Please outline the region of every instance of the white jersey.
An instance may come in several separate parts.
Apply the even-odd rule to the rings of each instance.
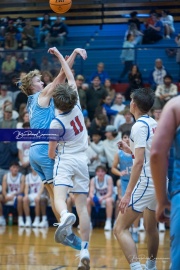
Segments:
[[[130,147],[133,154],[135,157],[135,149],[138,148],[144,147],[145,148],[145,152],[143,168],[141,172],[141,176],[149,177],[153,177],[151,176],[150,161],[150,152],[152,141],[156,127],[157,127],[157,122],[152,118],[147,115],[143,115],[143,116],[139,118],[133,126],[131,130],[130,139]]]
[[[7,194],[11,194],[15,193],[20,192],[21,184],[21,179],[22,175],[23,174],[19,173],[15,176],[11,176],[13,175],[9,172],[7,174]]]
[[[95,193],[97,197],[100,197],[106,195],[108,192],[108,179],[110,176],[106,174],[105,173],[104,179],[103,181],[99,181],[97,176],[94,177],[94,181]]]
[[[50,126],[51,129],[58,129],[61,137],[57,148],[58,154],[76,154],[74,153],[84,152],[88,147],[88,139],[87,130],[84,121],[84,117],[80,108],[79,104],[76,104],[73,109],[69,112],[64,113],[60,114],[53,119]]]
[[[28,184],[29,189],[28,194],[32,194],[37,193],[40,191],[42,183],[42,181],[39,175],[33,175],[32,173],[28,173],[30,174],[26,175],[26,180],[25,178],[26,184]]]

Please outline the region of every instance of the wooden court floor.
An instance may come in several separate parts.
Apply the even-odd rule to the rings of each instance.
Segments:
[[[78,259],[76,256],[79,252],[54,242],[54,234],[55,228],[51,227],[44,229],[18,228],[16,225],[12,226],[0,227],[0,270],[60,270],[58,269],[66,270],[73,270],[77,269]],[[104,269],[108,270],[117,269],[121,269],[125,270],[129,268],[124,256],[112,232],[106,232],[102,229],[94,229],[91,234],[90,244],[91,264],[91,270],[95,270]],[[157,261],[157,270],[168,270],[170,261],[169,258],[169,232],[168,230],[164,233],[160,233],[160,243]],[[137,246],[141,263],[145,263],[147,255],[145,232],[140,232],[139,237],[140,241]],[[75,229],[75,233],[79,232]]]

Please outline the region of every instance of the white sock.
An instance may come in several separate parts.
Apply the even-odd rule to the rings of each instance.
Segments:
[[[133,233],[137,233],[138,232],[138,228],[134,227],[132,229]]]
[[[18,220],[23,220],[23,217],[22,216],[18,216]]]
[[[26,221],[31,221],[31,217],[30,216],[26,216]]]
[[[151,269],[155,267],[156,265],[156,259],[150,260],[149,258],[146,262],[146,265],[148,269]]]
[[[35,221],[39,222],[40,221],[40,217],[38,216],[36,216],[34,220],[35,223]]]
[[[143,225],[144,226],[143,222],[144,223],[143,221],[145,220],[142,218],[140,218],[140,226]]]
[[[107,218],[106,221],[110,221],[111,223],[111,218]]]
[[[130,264],[130,269],[133,270],[142,270],[142,266],[141,266],[140,262],[134,262]]]
[[[43,216],[42,217],[42,221],[47,221],[47,216],[45,215]]]
[[[85,241],[82,241],[81,245],[81,249],[88,249],[89,245],[89,242]]]
[[[60,216],[61,217],[63,217],[64,214],[68,213],[68,211],[69,210],[65,209],[61,211]]]

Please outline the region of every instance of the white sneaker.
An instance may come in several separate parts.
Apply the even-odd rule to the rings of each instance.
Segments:
[[[106,220],[104,228],[105,231],[111,231],[112,229],[111,221],[110,220]]]
[[[38,227],[41,228],[45,228],[49,227],[48,221],[46,220],[47,221],[43,220],[45,221],[42,220],[39,224]]]
[[[158,226],[159,232],[165,232],[166,228],[165,229],[165,224],[160,222],[159,222]]]
[[[78,267],[78,269],[76,270],[89,270],[90,268],[90,258],[89,251],[86,249],[82,249],[80,252],[80,261]]]
[[[138,231],[145,231],[145,230],[144,226],[142,222],[140,222],[140,225],[138,229],[140,230]]]
[[[32,226],[32,222],[31,219],[26,219],[26,221],[24,225],[26,227],[31,227]]]
[[[0,221],[0,226],[6,226],[6,221],[3,217]]]
[[[18,226],[20,227],[24,227],[25,225],[23,219],[18,219]]]
[[[40,220],[35,218],[34,222],[32,223],[32,227],[39,227],[40,222],[38,221]]]

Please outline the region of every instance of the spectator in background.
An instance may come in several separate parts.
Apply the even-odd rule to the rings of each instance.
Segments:
[[[33,170],[27,176],[26,174],[25,183],[25,195],[23,199],[23,206],[26,219],[25,223],[25,227],[48,227],[48,223],[46,214],[47,198],[43,193],[44,189],[44,186],[42,181],[39,175]],[[32,223],[30,215],[30,208],[31,204],[33,207],[35,204],[35,218],[33,223]],[[42,213],[42,220],[40,223],[40,216]]]
[[[7,85],[0,85],[0,120],[3,116],[3,106],[5,101],[13,102],[12,101],[12,96],[10,92],[8,90]]]
[[[17,28],[14,24],[13,20],[9,20],[8,23],[8,25],[6,29],[5,28],[6,33],[10,33],[13,37],[14,35],[15,40],[16,38],[16,36],[19,32]]]
[[[177,96],[178,94],[178,92],[177,85],[173,84],[172,81],[172,77],[170,75],[166,75],[165,77],[164,75],[164,83],[162,85],[158,85],[155,92],[155,98],[154,107],[158,107],[162,109],[167,102],[168,101],[173,97]]]
[[[97,113],[95,116],[95,118],[93,119],[89,128],[88,131],[89,136],[92,138],[92,135],[96,132],[98,131],[99,132],[102,134],[102,140],[106,139],[105,138],[104,133],[107,123],[108,125],[108,120],[107,116],[101,113],[102,114]]]
[[[0,115],[0,121],[1,123],[4,119],[4,108],[10,105],[12,107],[13,107],[13,103],[8,100],[6,100],[3,105],[2,110],[2,115]],[[17,120],[19,116],[19,114],[16,110],[12,110],[12,118],[11,116],[12,120]]]
[[[27,96],[22,92],[21,92],[17,95],[14,106],[17,111],[19,112],[20,106],[22,103],[25,103],[26,105],[27,101]]]
[[[24,52],[24,58],[26,62],[28,60],[29,54],[27,51],[28,51],[32,51],[33,47],[33,39],[31,37],[30,38],[26,32],[22,32],[21,37],[22,35],[22,37],[18,44],[18,49],[21,50],[25,51],[27,52]]]
[[[37,59],[35,58],[31,58],[30,63],[30,70],[36,70],[34,69],[40,70],[40,67],[38,63],[37,64]]]
[[[129,71],[128,78],[129,86],[126,91],[125,94],[125,96],[126,100],[130,100],[130,95],[132,91],[138,88],[139,88],[143,87],[142,76],[137,65],[133,65],[131,68],[130,73]]]
[[[11,76],[14,72],[15,71],[16,63],[14,59],[13,59],[11,55],[7,54],[5,59],[2,63],[1,71],[4,76],[4,80],[7,82],[9,82]]]
[[[86,91],[86,90],[83,89],[84,77],[81,75],[77,75],[75,80],[77,88],[77,89],[79,96],[80,104],[82,109],[86,109],[87,107]]]
[[[111,107],[112,103],[112,100],[110,96],[108,95],[102,100],[101,104],[102,102],[102,105],[106,112],[106,114],[108,118],[109,123],[111,123],[112,122],[114,118],[113,117],[118,114],[118,111],[117,110],[113,110]]]
[[[18,79],[19,75],[15,73],[13,73],[11,77],[9,88],[9,90],[11,93],[13,105],[14,105],[14,103],[18,93],[20,92],[18,86],[16,82],[17,82],[17,77]]]
[[[45,42],[49,45],[47,46],[51,46],[56,43],[60,46],[63,46],[66,40],[68,34],[68,30],[66,25],[63,22],[61,17],[59,16],[57,16],[56,20],[52,26],[51,26],[50,30],[45,39]]]
[[[144,31],[143,42],[141,43],[146,44],[151,44],[156,42],[162,39],[163,39],[164,31],[164,27],[162,21],[160,19],[160,14],[158,14],[154,13],[152,16],[154,23],[155,24],[149,24],[148,27],[149,28]]]
[[[124,117],[125,119],[125,123],[120,126],[118,130],[122,133],[126,132],[124,131],[128,131],[130,132],[132,127],[134,124],[134,122],[132,118],[132,114],[130,112],[129,108],[126,108],[123,112]]]
[[[156,122],[158,122],[160,118],[162,111],[162,109],[157,107],[153,107],[152,110],[152,116]]]
[[[44,41],[46,36],[47,36],[51,28],[51,20],[49,16],[50,15],[46,13],[45,15],[44,13],[43,19],[40,24],[39,40],[37,41],[40,43]]]
[[[19,112],[19,116],[18,121],[16,128],[18,128],[16,129],[23,128],[24,123],[25,124],[29,124],[29,113],[28,112],[23,110],[24,111],[20,114]],[[21,111],[21,107],[20,110],[18,111]],[[23,105],[22,103],[21,106]],[[24,105],[26,106],[26,104]],[[26,109],[26,107],[24,108]],[[27,127],[29,127],[28,125]]]
[[[53,81],[53,75],[48,71],[44,71],[40,74],[42,74],[41,79],[43,83],[44,81],[44,87],[45,87]]]
[[[99,62],[97,65],[97,70],[91,74],[90,79],[90,83],[93,83],[91,82],[95,79],[93,78],[99,77],[102,85],[103,84],[104,84],[106,79],[110,78],[109,77],[108,73],[104,70],[105,68],[105,66],[103,62]]]
[[[52,64],[49,60],[48,62],[48,58],[44,56],[43,58],[42,56],[42,62],[41,60],[40,68],[41,72],[45,71],[49,71],[49,73],[52,69]]]
[[[3,175],[7,173],[9,169],[11,163],[18,160],[18,153],[17,144],[15,142],[1,141],[0,142],[0,185],[2,185],[2,181]]]
[[[15,208],[17,203],[18,221],[18,226],[22,227],[23,225],[24,227],[23,216],[23,198],[25,181],[25,177],[20,173],[19,172],[19,166],[17,162],[14,162],[10,165],[9,172],[3,176],[2,190],[4,198],[4,201],[6,205],[14,205]]]
[[[115,99],[114,103],[111,107],[112,110],[115,110],[119,112],[123,111],[125,109],[125,105],[123,103],[123,97],[121,93],[116,93]]]
[[[4,48],[7,50],[17,50],[18,46],[18,43],[15,37],[12,33],[8,32],[5,34]]]
[[[92,134],[92,140],[93,141],[89,140],[89,144],[90,146],[98,156],[100,160],[101,164],[106,165],[106,158],[104,152],[102,137],[102,132],[99,130],[94,130]]]
[[[117,177],[114,176],[111,172],[112,165],[114,158],[115,153],[117,153],[118,149],[117,143],[121,138],[121,137],[118,133],[117,129],[112,125],[107,125],[105,129],[105,133],[106,139],[103,141],[103,145],[105,154],[107,161],[108,168],[108,172],[113,178],[114,184],[116,183]]]
[[[121,111],[121,112],[117,114],[114,120],[113,126],[114,125],[115,126],[118,131],[119,129],[119,127],[126,122],[125,118],[123,114],[123,111]]]
[[[109,96],[111,97],[112,101],[113,103],[116,95],[116,92],[114,88],[112,87],[111,80],[109,79],[105,79],[104,86]]]
[[[110,175],[106,174],[106,169],[104,166],[100,165],[101,166],[97,166],[96,171],[95,169],[96,176],[91,179],[90,184],[90,188],[89,195],[87,199],[87,204],[88,212],[91,219],[91,214],[92,206],[95,206],[97,212],[98,212],[99,208],[101,207],[105,207],[106,211],[106,220],[104,228],[105,231],[111,231],[112,227],[112,222],[113,206],[114,202],[113,193],[113,183],[112,178]],[[97,203],[99,207],[96,207]],[[92,224],[91,222],[91,226],[92,228]]]
[[[124,77],[130,70],[134,62],[135,58],[135,54],[134,45],[133,40],[134,42],[134,36],[132,34],[128,34],[127,36],[127,40],[123,42],[123,49],[120,57],[122,62],[124,65],[124,67],[120,75],[120,79]]]
[[[163,63],[161,59],[159,58],[155,60],[155,65],[154,69],[150,72],[149,78],[149,82],[151,86],[151,88],[155,90],[157,86],[163,84],[164,82],[164,76],[168,74],[168,73],[164,66],[163,67]]]
[[[17,58],[16,67],[15,71],[18,72],[27,72],[25,73],[29,72],[30,69],[29,64],[26,60],[25,62],[25,59],[23,55],[21,55]]]
[[[161,14],[162,14],[161,20],[163,24],[164,28],[164,33],[166,38],[169,39],[170,39],[170,37],[175,31],[174,25],[174,21],[173,16],[169,14],[169,11],[165,10],[163,10]]]
[[[34,48],[36,48],[36,35],[34,26],[32,26],[31,21],[31,19],[26,19],[25,22],[25,27],[23,28],[23,32],[26,37],[31,39],[33,49]],[[29,47],[32,47],[30,46],[26,45]]]
[[[22,32],[24,27],[25,27],[25,19],[23,17],[19,16],[16,20],[14,25],[16,26],[17,30],[21,33]]]
[[[145,28],[148,29],[149,27],[149,25],[154,25],[153,15],[156,14],[156,10],[155,9],[151,9],[153,10],[150,10],[149,14],[149,18],[144,22]]]
[[[125,32],[125,36],[124,40],[128,39],[127,38],[127,37],[128,34],[132,34],[134,37],[133,43],[135,46],[140,44],[142,43],[143,33],[137,29],[137,25],[135,23],[131,23],[129,26],[128,30]]]
[[[179,79],[180,77],[180,34],[179,34],[175,37],[175,41],[178,47],[177,49],[176,56],[176,61],[179,66]]]
[[[20,168],[20,172],[25,175],[27,175],[30,171],[30,167],[29,154],[29,150],[31,145],[31,141],[19,141],[17,142],[18,154]],[[30,123],[29,122],[25,122],[24,124],[23,122],[22,128],[27,129],[31,128],[30,127]]]
[[[96,76],[93,80],[92,83],[86,91],[87,105],[88,114],[91,121],[94,117],[94,115],[96,107],[101,103],[99,102],[107,96],[107,92],[103,86],[102,87],[100,77]]]
[[[134,11],[130,13],[130,19],[128,21],[129,26],[131,23],[135,23],[135,25],[136,25],[138,30],[140,30],[141,23],[137,17],[138,12]]]
[[[17,124],[17,121],[16,120],[12,118],[13,108],[12,103],[8,102],[9,103],[5,103],[3,107],[3,118],[0,122],[0,128],[3,129],[15,129]]]

